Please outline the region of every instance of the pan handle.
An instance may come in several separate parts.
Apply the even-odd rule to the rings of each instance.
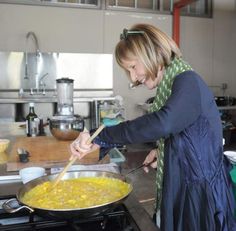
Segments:
[[[12,198],[6,201],[2,204],[3,209],[8,213],[14,213],[19,211],[23,209],[26,209],[31,213],[35,211],[33,209],[29,207],[24,205],[25,206],[21,206],[16,208],[10,207],[12,206],[11,205],[13,206],[14,204],[14,207],[16,207],[17,204],[19,206],[18,200],[16,198]]]

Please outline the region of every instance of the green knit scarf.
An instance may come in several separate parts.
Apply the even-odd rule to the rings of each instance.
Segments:
[[[166,68],[164,73],[163,78],[158,86],[155,98],[151,107],[149,111],[152,112],[160,110],[165,104],[167,100],[171,94],[172,86],[174,80],[177,75],[183,72],[188,70],[192,70],[191,66],[185,62],[185,61],[180,58],[176,58],[172,60],[172,62]],[[165,141],[162,137],[158,142],[158,146],[159,154],[157,157],[157,164],[156,187],[157,191],[156,206],[156,210],[160,209],[161,202],[162,198],[163,174],[164,160],[164,141]]]

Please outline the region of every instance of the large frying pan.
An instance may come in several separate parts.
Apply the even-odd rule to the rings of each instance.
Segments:
[[[44,176],[36,179],[27,183],[19,189],[18,194],[17,192],[16,198],[9,199],[3,204],[3,208],[9,213],[14,213],[20,210],[25,209],[29,210],[30,213],[34,212],[39,215],[45,217],[49,217],[54,219],[58,219],[69,220],[75,218],[83,218],[98,215],[113,209],[124,200],[125,200],[132,190],[132,185],[129,193],[128,193],[118,200],[105,204],[97,205],[97,206],[79,209],[45,209],[29,206],[21,201],[24,194],[36,186],[46,181],[53,181],[57,176],[57,174],[51,174],[53,175]],[[115,173],[103,171],[88,171],[86,170],[84,171],[66,172],[62,179],[69,179],[83,177],[103,177],[116,178],[126,181],[122,175]],[[17,203],[21,207],[14,208]]]

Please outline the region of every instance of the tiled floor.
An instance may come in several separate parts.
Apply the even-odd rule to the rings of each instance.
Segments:
[[[155,198],[155,179],[156,171],[153,169],[151,167],[149,173],[145,173],[142,168],[132,173],[128,176],[131,181],[133,185],[133,191],[135,195],[146,210],[150,215],[151,216],[152,216],[154,212]],[[144,160],[150,149],[150,147],[141,147],[141,149],[137,146],[132,147],[127,146],[127,152],[123,153],[126,158],[126,161],[121,165],[122,175],[126,173],[130,170],[142,164]]]

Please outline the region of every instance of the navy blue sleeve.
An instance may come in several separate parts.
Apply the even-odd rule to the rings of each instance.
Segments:
[[[197,78],[199,78],[195,72],[192,71],[188,71],[181,74],[175,78],[172,88],[172,93],[164,106],[158,111],[144,115],[135,119],[121,123],[118,125],[105,128],[94,141],[96,143],[102,146],[110,145],[127,144],[135,143],[154,142],[161,138],[166,138],[172,134],[178,133],[182,131],[190,125],[197,119],[201,112],[201,97]]]

